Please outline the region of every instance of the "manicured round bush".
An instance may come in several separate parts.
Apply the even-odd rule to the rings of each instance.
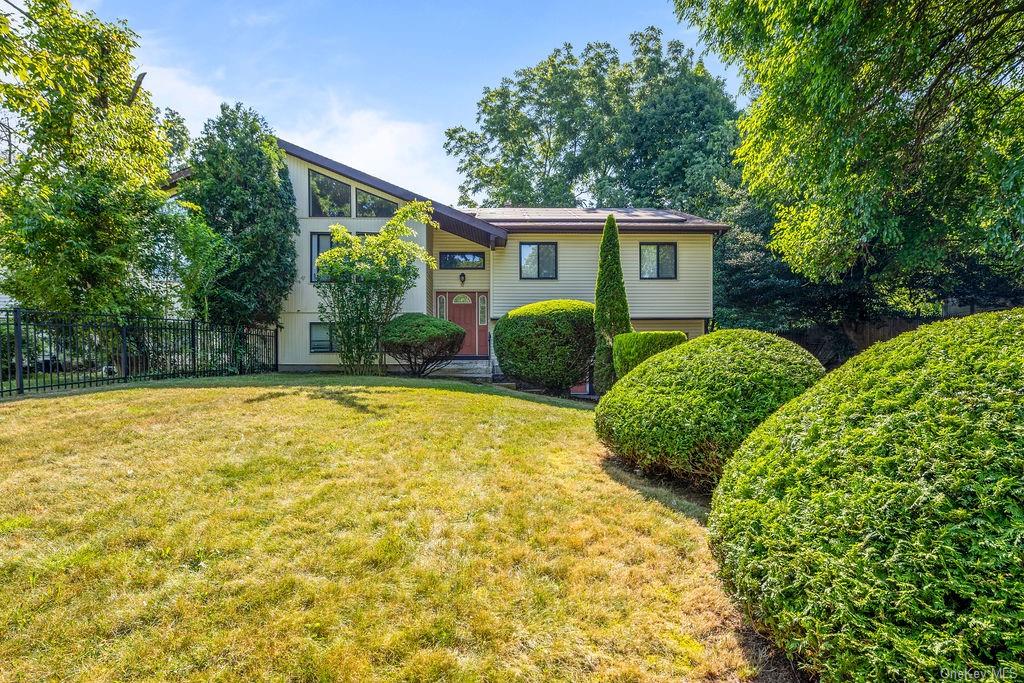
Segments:
[[[713,499],[709,531],[725,584],[764,631],[826,680],[937,680],[974,671],[986,679],[1024,678],[1024,309],[933,323],[866,349],[774,415],[752,433],[729,462]]]
[[[405,313],[394,318],[385,326],[381,338],[382,346],[387,354],[394,358],[411,374],[418,376],[425,376],[445,365],[457,354],[464,340],[465,330],[455,323],[422,313]]]
[[[803,392],[825,373],[820,363],[804,349],[776,335],[751,330],[729,329],[704,335],[647,359],[625,376],[602,399],[596,409],[596,434],[613,452],[643,470],[662,469],[696,484],[714,483],[720,475],[722,466],[751,430],[783,404]]]
[[[563,394],[571,387],[584,380],[593,358],[595,346],[594,317],[594,304],[573,300],[550,300],[526,305],[510,311],[497,321],[494,331],[494,349],[501,371],[508,377],[543,388],[550,393]]]
[[[645,360],[650,357],[684,342],[688,339],[686,333],[679,331],[647,331],[620,334],[615,336],[613,343],[613,353],[615,374],[618,378],[622,378],[631,370]]]

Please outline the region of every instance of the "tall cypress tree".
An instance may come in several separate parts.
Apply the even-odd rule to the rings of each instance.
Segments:
[[[621,262],[618,230],[614,215],[609,214],[605,223],[600,250],[595,296],[595,321],[596,345],[594,367],[594,389],[599,394],[604,394],[616,381],[612,353],[612,343],[615,336],[632,330]]]

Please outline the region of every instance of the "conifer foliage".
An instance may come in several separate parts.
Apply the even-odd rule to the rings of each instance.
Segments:
[[[605,223],[600,250],[595,296],[595,322],[596,344],[594,364],[594,388],[596,393],[603,394],[613,385],[616,379],[613,360],[613,340],[616,335],[632,332],[628,305],[621,262],[618,230],[614,215],[609,214]]]

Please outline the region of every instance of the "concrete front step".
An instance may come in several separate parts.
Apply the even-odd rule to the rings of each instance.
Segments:
[[[460,360],[456,359],[444,367],[431,374],[432,376],[439,377],[469,378],[472,379],[491,379],[492,375],[492,369],[490,359],[476,359]]]

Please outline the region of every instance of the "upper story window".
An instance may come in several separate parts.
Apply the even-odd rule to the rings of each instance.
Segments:
[[[525,243],[520,243],[520,279],[557,279],[557,243],[551,242]]]
[[[356,191],[356,217],[372,217],[389,218],[393,216],[398,206],[396,203],[357,188]]]
[[[332,247],[331,233],[325,232],[315,232],[311,234],[310,259],[310,281],[315,283],[318,279],[318,269],[316,263],[318,256]]]
[[[309,169],[309,216],[314,217],[351,217],[352,187],[348,184]]]
[[[677,279],[676,243],[640,243],[640,279]]]
[[[485,269],[485,256],[484,252],[451,252],[443,251],[439,253],[438,265],[439,269],[446,270],[460,270]]]

